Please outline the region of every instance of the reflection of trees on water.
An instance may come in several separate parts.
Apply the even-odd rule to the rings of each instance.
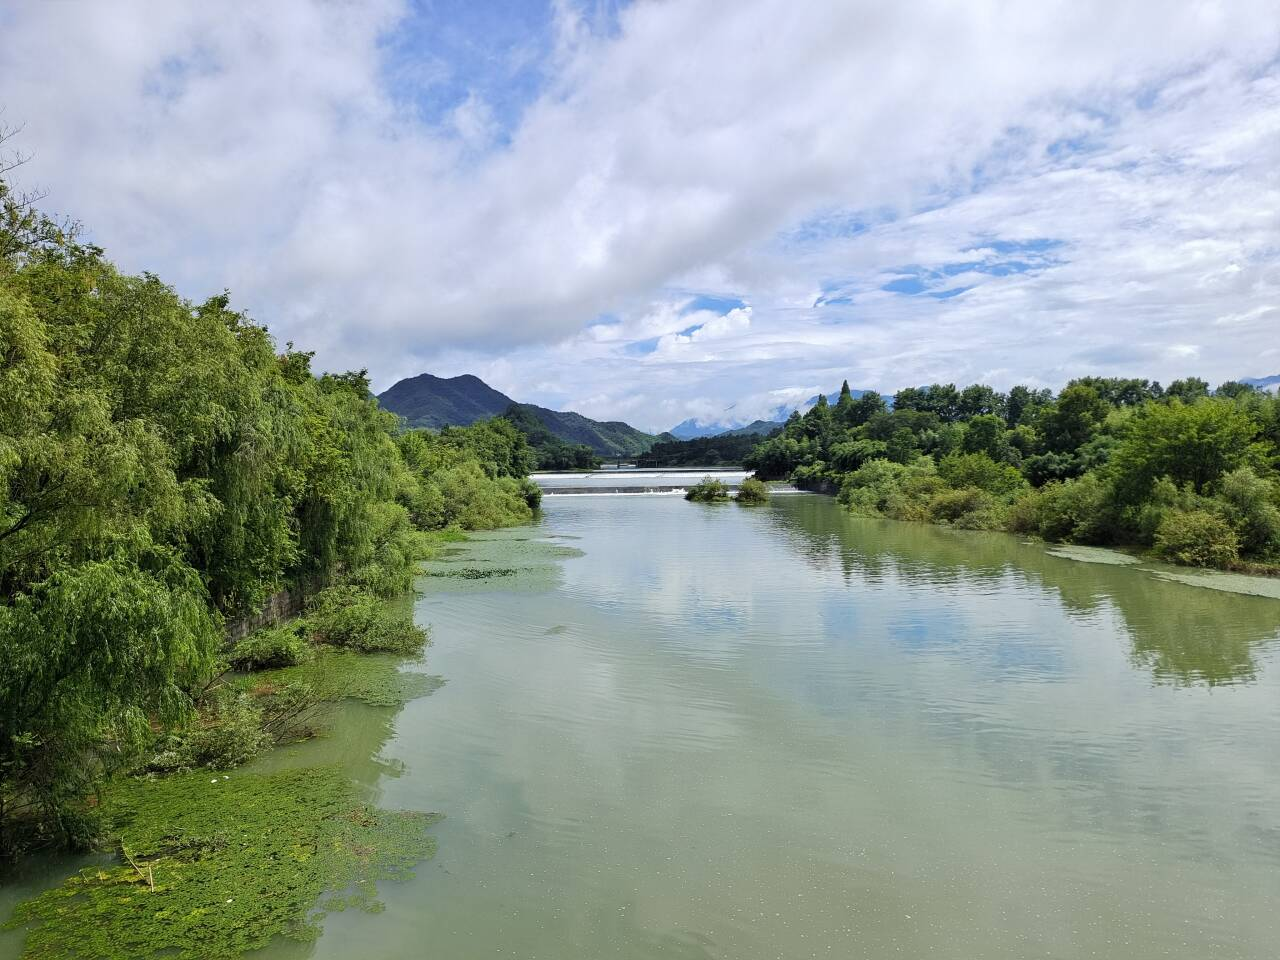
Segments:
[[[1222,685],[1250,680],[1256,675],[1256,645],[1280,638],[1280,603],[1273,599],[1230,593],[1161,580],[1149,573],[1117,565],[1084,562],[1051,556],[1041,545],[1024,543],[1006,534],[959,531],[930,525],[852,518],[824,497],[780,497],[770,517],[785,539],[805,561],[823,570],[838,565],[846,581],[883,582],[888,577],[939,587],[967,584],[978,587],[1014,575],[1055,592],[1068,615],[1085,616],[1111,609],[1120,614],[1128,632],[1134,664],[1151,670],[1157,681],[1180,684]]]

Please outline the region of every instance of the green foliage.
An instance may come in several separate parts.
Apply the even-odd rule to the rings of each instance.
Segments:
[[[1140,408],[1124,424],[1121,441],[1111,455],[1109,467],[1119,498],[1126,504],[1137,505],[1146,497],[1157,479],[1166,477],[1179,486],[1188,485],[1199,494],[1225,474],[1237,468],[1263,459],[1263,451],[1257,443],[1258,425],[1248,414],[1227,399],[1202,399],[1191,405],[1176,400],[1170,403],[1151,403]]]
[[[530,522],[535,508],[529,501],[534,494],[522,482],[509,478],[487,478],[474,463],[464,463],[446,470],[431,479],[439,491],[442,504],[439,522],[445,526],[455,526],[465,530],[487,529]]]
[[[947,489],[939,491],[929,500],[927,508],[928,518],[934,522],[948,524],[965,529],[1000,529],[1003,525],[1003,518],[998,501],[990,492],[974,486],[967,486],[956,489]]]
[[[1089,388],[1108,405],[1114,407],[1136,407],[1165,396],[1159,384],[1144,379],[1099,377],[1084,377],[1069,381],[1067,388],[1078,386]]]
[[[306,623],[315,642],[346,648],[361,652],[389,652],[408,655],[419,653],[427,641],[426,631],[414,624],[410,613],[396,613],[389,610],[387,604],[355,586],[346,585],[328,588],[311,599],[306,608]]]
[[[210,695],[194,722],[186,728],[174,731],[165,737],[156,753],[146,764],[147,769],[156,772],[171,772],[201,768],[224,770],[236,767],[250,760],[269,745],[273,738],[264,727],[261,711],[249,696],[234,688],[222,686]]]
[[[1002,418],[993,414],[981,414],[965,423],[961,448],[967,454],[984,454],[992,459],[999,459],[1004,448],[1005,422]]]
[[[82,870],[62,885],[22,904],[5,926],[28,928],[25,957],[47,960],[171,957],[181,960],[226,960],[263,947],[278,935],[308,942],[320,932],[316,906],[325,892],[359,891],[352,905],[378,910],[376,881],[407,877],[414,865],[434,854],[434,842],[427,832],[436,816],[375,808],[362,799],[356,786],[337,769],[310,767],[268,775],[191,773],[121,784],[109,795],[102,814],[122,853],[122,865]]]
[[[946,488],[945,482],[938,476],[933,461],[926,457],[921,457],[906,466],[887,460],[872,460],[845,478],[837,498],[854,513],[866,516],[879,516],[902,520],[927,520],[930,501]]]
[[[778,433],[761,441],[743,461],[762,479],[788,479],[805,489],[839,489],[839,500],[854,512],[868,516],[1014,531],[1075,543],[1153,546],[1163,525],[1166,545],[1172,544],[1173,517],[1203,512],[1221,519],[1234,532],[1241,560],[1265,567],[1280,556],[1280,486],[1272,474],[1280,456],[1280,400],[1239,384],[1226,384],[1210,397],[1206,383],[1193,377],[1173,383],[1167,391],[1148,380],[1092,377],[1071,381],[1059,395],[1018,385],[1005,395],[981,385],[938,384],[899,391],[890,410],[879,402],[858,414],[859,401],[843,394],[833,413],[822,404],[803,416],[793,415]],[[1230,557],[1225,548],[1205,556]]]
[[[636,465],[642,467],[667,467],[734,466],[740,465],[761,439],[757,434],[722,434],[717,436],[657,442],[645,453],[636,458]]]
[[[1173,381],[1165,390],[1164,395],[1166,399],[1172,400],[1176,399],[1186,404],[1193,403],[1201,398],[1208,397],[1210,393],[1208,382],[1198,377],[1189,377],[1189,378]]]
[[[938,464],[938,474],[953,488],[973,487],[999,497],[1008,497],[1026,489],[1027,482],[1016,468],[1006,463],[997,463],[984,453],[966,453],[962,454],[951,454],[941,459]]]
[[[1050,483],[1036,490],[1027,491],[1014,505],[1009,518],[1010,530],[1035,534],[1046,540],[1086,544],[1106,543],[1113,528],[1110,488],[1093,473],[1078,478]]]
[[[1232,524],[1238,536],[1241,551],[1261,559],[1280,557],[1280,486],[1261,477],[1249,467],[1240,467],[1222,477],[1218,482],[1215,497],[1222,515]]]
[[[1231,525],[1222,517],[1202,509],[1184,512],[1171,512],[1163,518],[1155,533],[1154,542],[1156,554],[1178,564],[1211,567],[1231,567],[1239,559],[1239,540]]]
[[[563,469],[594,469],[600,465],[602,459],[589,445],[582,443],[568,443],[556,435],[530,408],[517,404],[511,404],[502,416],[524,436],[535,458],[535,464],[538,469],[550,470]]]
[[[1108,405],[1093,388],[1078,383],[1064,389],[1056,402],[1041,410],[1037,425],[1047,453],[1070,454],[1075,452],[1092,437],[1109,413]]]
[[[321,647],[311,660],[292,667],[268,670],[238,678],[237,684],[272,711],[272,715],[289,714],[291,705],[304,699],[309,703],[324,703],[351,699],[373,706],[396,706],[431,693],[443,683],[440,678],[419,672],[400,669],[401,659],[392,655],[366,654],[343,648]],[[284,728],[276,733],[289,740],[291,731]]]
[[[703,479],[689,488],[684,498],[689,501],[706,503],[725,502],[730,499],[730,488],[720,480],[705,476]]]
[[[759,505],[769,502],[770,492],[768,487],[764,482],[752,477],[743,480],[735,496],[736,502],[745,505]]]
[[[185,686],[209,668],[220,631],[197,577],[176,562],[152,572],[125,559],[84,562],[58,571],[0,607],[0,768],[0,853],[13,848],[27,830],[78,846],[89,840],[87,800],[104,774],[141,750],[151,739],[150,719],[170,724],[183,722],[192,708]]]
[[[154,740],[153,729],[190,731],[194,691],[204,688],[222,640],[224,620],[252,614],[281,588],[314,591],[338,579],[362,595],[349,609],[323,609],[334,640],[362,648],[410,650],[422,642],[411,627],[376,611],[376,600],[407,592],[425,545],[421,531],[450,525],[475,528],[526,522],[541,496],[525,476],[534,461],[523,435],[508,421],[496,420],[436,437],[408,433],[370,397],[365,372],[313,375],[310,353],[277,348],[265,328],[232,309],[226,293],[193,305],[152,275],[124,276],[94,247],[80,243],[0,182],[0,664],[0,854],[14,849],[19,833],[83,844],[90,834],[89,800],[106,774],[137,762]],[[252,638],[232,654],[247,666],[302,654],[276,636]]]
[[[236,642],[227,655],[227,660],[234,669],[249,671],[294,665],[304,662],[313,656],[313,649],[307,639],[305,624],[299,620],[291,623],[259,630]]]
[[[541,492],[524,474],[534,459],[521,433],[507,421],[500,418],[463,428],[447,428],[437,435],[424,431],[411,431],[400,437],[401,454],[418,484],[408,502],[409,515],[415,525],[425,529],[453,527],[467,530],[490,529],[530,522],[540,502]]]

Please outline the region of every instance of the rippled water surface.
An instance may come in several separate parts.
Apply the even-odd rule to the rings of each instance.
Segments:
[[[550,497],[539,527],[487,535],[433,566],[417,614],[434,629],[427,669],[446,678],[445,687],[395,714],[361,708],[343,738],[303,749],[347,758],[387,805],[442,811],[438,855],[410,882],[384,888],[387,913],[331,915],[317,945],[268,951],[271,955],[335,958],[950,958],[1276,958],[1280,945],[1280,601],[1163,579],[1142,566],[1052,550],[1008,537],[849,518],[828,498],[794,494],[757,509],[692,504],[671,496]]]

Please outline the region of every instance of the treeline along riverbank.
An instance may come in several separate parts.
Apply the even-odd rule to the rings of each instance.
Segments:
[[[27,908],[18,921],[35,923],[29,948],[40,956],[109,955],[123,943],[195,956],[229,956],[283,930],[302,931],[319,889],[404,867],[427,847],[421,838],[397,849],[378,840],[383,825],[412,833],[422,824],[364,808],[341,779],[322,773],[242,781],[244,793],[212,804],[195,800],[201,777],[186,771],[233,768],[274,744],[314,733],[320,704],[362,690],[398,697],[394,660],[364,654],[418,655],[427,637],[392,600],[408,594],[419,559],[456,532],[529,521],[541,496],[525,475],[534,460],[521,433],[503,419],[440,432],[406,431],[372,399],[364,372],[316,375],[305,351],[278,347],[265,327],[234,309],[227,294],[191,304],[154,275],[124,275],[97,249],[0,182],[0,756],[0,859],[50,847],[111,849],[118,864]],[[242,882],[235,859],[218,860],[232,848],[257,851],[261,904],[240,908],[227,926],[144,923],[141,918],[199,912],[220,884]],[[292,881],[268,870],[281,844],[318,853]],[[141,890],[159,899],[121,907]],[[279,616],[298,612],[304,618],[272,625]]]
[[[1142,548],[1175,563],[1273,573],[1280,571],[1280,399],[1240,383],[1224,383],[1215,390],[1195,377],[1164,386],[1144,380],[1089,377],[1073,381],[1058,394],[1017,385],[1006,394],[979,384],[959,390],[951,384],[899,391],[890,403],[873,391],[855,399],[845,384],[835,405],[822,398],[805,414],[794,413],[779,433],[755,446],[743,462],[762,479],[788,479],[801,488],[837,492],[841,503],[855,514],[1036,535],[1049,541]]]

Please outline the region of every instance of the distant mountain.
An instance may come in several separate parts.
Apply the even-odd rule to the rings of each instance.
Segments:
[[[1262,390],[1273,391],[1280,387],[1280,374],[1260,378],[1243,378],[1240,382]]]
[[[817,403],[819,395],[814,395],[802,404],[782,404],[767,412],[766,418],[748,422],[729,416],[737,404],[730,405],[719,419],[711,420],[695,418],[686,419],[668,431],[678,439],[685,440],[746,432],[765,434],[784,423],[793,411],[805,412]],[[839,400],[839,390],[827,395],[829,403],[833,405]],[[852,397],[856,399],[871,391],[863,390],[851,390]]]
[[[530,404],[517,404],[520,408],[531,413],[539,419],[551,433],[568,443],[585,444],[604,457],[631,457],[648,450],[658,438],[653,435],[643,432],[621,421],[602,422],[593,420],[574,412],[560,412]]]
[[[574,412],[560,412],[530,404],[518,403],[471,374],[446,379],[423,374],[400,381],[378,396],[379,403],[386,409],[404,418],[409,427],[436,429],[446,426],[463,426],[506,413],[511,407],[517,407],[535,417],[556,437],[569,444],[584,444],[603,457],[629,457],[648,450],[657,439],[622,422],[597,422]]]
[[[759,419],[743,425],[738,421],[724,421],[701,423],[694,419],[688,419],[667,432],[676,439],[687,440],[721,436],[730,436],[748,434],[766,434],[779,427],[786,421],[783,420],[767,420]]]
[[[764,436],[782,427],[785,421],[775,421],[758,419],[747,425],[726,431],[715,436],[733,436],[756,435]]]
[[[689,418],[676,425],[668,431],[671,435],[680,440],[687,440],[718,435],[729,429],[733,421],[728,423],[717,421],[702,423],[694,418]]]
[[[377,397],[382,407],[404,418],[410,427],[436,429],[446,426],[464,426],[499,415],[516,402],[471,374],[447,379],[425,374],[399,381]]]

